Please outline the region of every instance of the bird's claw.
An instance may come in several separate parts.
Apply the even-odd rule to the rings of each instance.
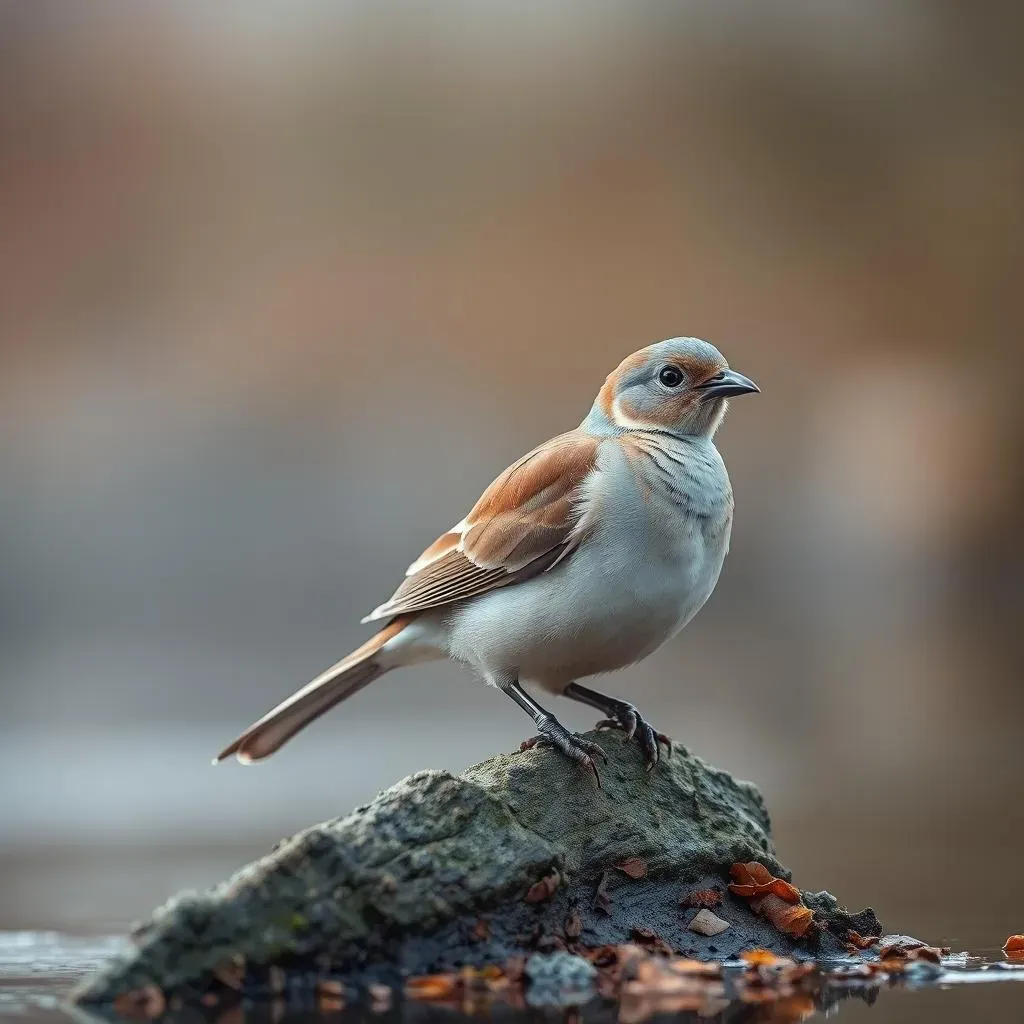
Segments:
[[[537,747],[554,747],[574,761],[593,772],[598,788],[603,788],[596,762],[598,758],[607,762],[607,754],[599,745],[570,732],[555,719],[538,724],[542,730],[540,734],[522,742],[519,749],[523,751]]]
[[[616,717],[603,719],[596,724],[596,730],[617,729],[624,731],[627,741],[636,735],[643,751],[646,771],[650,773],[661,758],[660,743],[664,743],[668,749],[668,754],[671,758],[673,747],[671,738],[664,734],[655,730],[639,713],[635,707],[624,702],[620,707],[616,707],[612,713]]]

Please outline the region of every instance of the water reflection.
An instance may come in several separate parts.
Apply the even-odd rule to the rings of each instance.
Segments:
[[[778,1024],[809,1020],[817,1014],[829,1012],[846,998],[857,998],[869,1003],[874,1001],[875,991],[848,992],[794,995],[766,1002],[752,1002],[712,996],[697,1006],[679,997],[650,1000],[626,1000],[620,1006],[610,1001],[596,1000],[582,1007],[563,1008],[536,1006],[506,1002],[461,1006],[433,1003],[405,1003],[383,1010],[367,1004],[336,1011],[319,1007],[294,1008],[282,1003],[259,1007],[238,1006],[214,1016],[197,1009],[175,1011],[161,1019],[168,1024],[327,1024],[442,1024],[485,1020],[498,1024],[610,1024],[635,1024],[670,1015],[678,1024],[714,1021],[724,1024],[760,1022]],[[80,1024],[106,1024],[120,1018],[95,1016],[75,1011]]]
[[[959,955],[944,959],[939,976],[907,974],[886,980],[849,977],[845,979],[822,978],[808,988],[755,987],[728,973],[662,996],[628,996],[618,1002],[595,997],[576,1007],[539,1005],[520,989],[510,989],[495,996],[473,991],[448,1001],[419,1002],[397,999],[383,986],[372,986],[347,1006],[341,996],[322,989],[318,995],[289,992],[286,998],[263,1001],[240,999],[238,993],[222,991],[217,1005],[187,1007],[161,1006],[157,1015],[163,1024],[428,1024],[486,1020],[495,1024],[643,1024],[670,1016],[678,1024],[702,1022],[796,1022],[840,1015],[844,1021],[860,1019],[870,1010],[872,1024],[907,1020],[905,998],[913,999],[930,1024],[962,1020],[963,1003],[975,1008],[1019,1004],[1021,989],[1012,982],[1024,982],[1024,959],[1013,959],[994,949],[982,956]],[[77,938],[51,933],[0,933],[0,1019],[19,1024],[112,1024],[132,1017],[68,1006],[63,1002],[75,983],[90,974],[125,944],[121,938]],[[997,1012],[991,1019],[1017,1019]]]

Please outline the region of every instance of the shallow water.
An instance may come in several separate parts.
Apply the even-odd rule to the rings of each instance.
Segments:
[[[564,1020],[569,1024],[618,1020],[625,1024],[651,1019],[780,1022],[841,1019],[843,1024],[905,1022],[937,1024],[996,1021],[1014,1022],[1024,1019],[1024,961],[1013,962],[996,950],[956,955],[945,960],[943,976],[933,981],[897,980],[872,989],[837,986],[816,997],[814,1007],[805,999],[711,1007],[704,1014],[657,1012],[657,1007],[618,1007],[596,1000],[581,1008],[532,1007],[518,1010],[498,1002],[479,1015],[491,1020],[513,1021]],[[126,944],[125,938],[109,936],[73,936],[51,932],[0,932],[0,1016],[13,1024],[18,1021],[51,1024],[86,1024],[92,1017],[64,1006],[63,999],[77,981],[90,973]],[[242,1024],[247,1020],[279,1024],[333,1020],[421,1021],[458,1020],[464,1015],[455,1009],[425,1004],[407,1005],[377,1012],[365,1007],[339,1013],[296,1006],[272,1011],[270,1007],[235,1008],[219,1013],[181,1012],[178,1020],[221,1020],[226,1024]]]

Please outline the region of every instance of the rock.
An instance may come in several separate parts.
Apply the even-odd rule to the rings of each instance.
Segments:
[[[707,937],[718,935],[727,930],[731,925],[707,909],[701,909],[688,924],[688,930]]]
[[[723,884],[734,861],[761,861],[776,877],[791,878],[775,857],[768,814],[758,789],[714,768],[679,746],[650,773],[645,772],[638,745],[613,732],[587,734],[609,753],[600,773],[604,788],[555,751],[542,748],[498,756],[458,775],[428,770],[410,776],[352,814],[305,829],[209,892],[176,896],[133,933],[134,947],[84,983],[72,996],[80,1004],[105,1004],[152,986],[186,1000],[199,997],[233,964],[242,994],[257,996],[272,991],[270,966],[284,969],[289,991],[328,976],[354,984],[400,984],[403,977],[505,961],[510,957],[627,942],[638,930],[671,949],[693,956],[718,959],[758,945],[786,954],[800,947],[753,914],[745,901],[731,896]],[[721,936],[700,936],[688,930],[678,896],[683,883],[699,891],[720,889],[731,929]],[[873,917],[846,915],[826,893],[815,895],[822,925],[808,941],[825,952],[843,953],[848,922],[856,922],[861,933],[882,932]],[[647,865],[642,878],[615,867],[639,859]]]
[[[593,994],[593,987],[597,974],[597,969],[583,957],[565,952],[556,952],[551,954],[535,954],[527,960],[524,969],[529,982],[528,996],[530,1004],[538,1006],[547,1005],[562,1006],[586,1002]]]

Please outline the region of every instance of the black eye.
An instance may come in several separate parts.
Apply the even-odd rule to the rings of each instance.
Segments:
[[[675,366],[670,365],[664,367],[659,374],[659,379],[662,384],[667,387],[672,388],[678,387],[683,381],[684,377],[683,373]]]

